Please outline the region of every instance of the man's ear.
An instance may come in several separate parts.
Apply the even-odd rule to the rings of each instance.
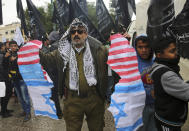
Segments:
[[[156,53],[156,57],[159,58],[161,57],[161,53]]]

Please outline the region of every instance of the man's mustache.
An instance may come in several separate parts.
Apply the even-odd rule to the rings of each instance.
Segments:
[[[79,36],[76,35],[74,38],[75,39],[73,40],[78,39],[80,40]]]

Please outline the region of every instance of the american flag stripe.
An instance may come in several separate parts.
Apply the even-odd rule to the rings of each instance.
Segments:
[[[112,67],[117,66],[127,65],[134,64],[138,64],[137,60],[132,60],[134,61],[121,62],[111,64]]]
[[[132,63],[134,64],[130,63],[132,64],[124,63],[123,64],[125,65],[119,65],[115,66],[117,65],[113,66],[112,65],[112,69],[129,69],[134,67],[138,67],[138,63]]]
[[[17,56],[19,57],[19,62],[25,62],[34,61],[38,59],[39,59],[39,55],[35,55],[31,56],[25,55],[27,56],[21,57]]]
[[[40,48],[42,48],[42,42],[38,40],[31,40],[33,41],[29,41],[34,44]]]
[[[132,48],[125,48],[123,49],[118,50],[110,52],[109,51],[109,56],[115,55],[123,53],[127,53],[125,52],[129,53],[133,52],[133,50]],[[133,54],[134,54],[135,53],[133,53]]]
[[[117,54],[109,56],[108,57],[109,60],[116,59],[123,58],[123,54],[124,53],[119,53],[121,54]],[[127,52],[125,53],[124,54],[127,58],[128,57],[136,56],[136,54],[131,52]]]
[[[122,45],[120,46],[116,46],[112,48],[112,46],[109,50],[109,52],[115,51],[127,48],[131,48],[130,47],[129,45]]]
[[[135,72],[135,73],[127,75],[121,75],[120,74],[121,78],[126,79],[134,78],[135,77],[140,76],[138,72]],[[117,72],[118,74],[120,73],[118,72]]]
[[[116,42],[126,41],[126,43],[128,43],[127,39],[121,36],[116,35],[118,36],[113,37],[115,36],[111,36],[111,44],[118,43]]]
[[[21,48],[18,52],[18,65],[23,65],[34,64],[39,63],[40,60],[39,55],[39,47],[43,46],[42,45],[42,42],[37,40],[34,40],[29,42]]]
[[[18,54],[18,57],[21,58],[34,56],[38,56],[39,54],[39,52],[32,52],[34,53],[30,52],[32,53],[22,54]]]
[[[38,46],[34,45],[26,45],[28,46],[24,46],[19,50],[22,51],[27,51],[31,49],[38,49]]]
[[[40,59],[36,59],[32,61],[22,61],[18,62],[20,61],[17,62],[19,66],[20,65],[29,65],[39,63]]]
[[[124,71],[117,73],[120,75],[129,75],[135,73],[139,72],[138,71],[138,69],[134,69],[136,70]]]
[[[134,70],[139,68],[137,67],[133,67],[131,68],[119,69],[114,69],[114,71],[119,72],[129,71]]]
[[[35,52],[39,52],[39,49],[35,48],[37,49],[33,48],[35,49],[31,49],[24,51],[20,50],[23,48],[21,48],[18,53],[18,55],[23,54],[31,53]]]
[[[123,57],[125,58],[114,59],[108,60],[108,64],[110,64],[120,62],[125,62],[133,60],[136,60],[138,58],[136,56],[132,56],[130,57],[126,57],[128,58]]]
[[[121,46],[126,45],[124,44],[128,41],[125,40],[124,41],[120,41],[116,43],[112,43],[111,46],[111,48],[118,47],[116,46]]]
[[[138,80],[142,80],[141,79],[140,75],[130,78],[124,79],[122,79],[118,82],[122,83],[126,83]]]

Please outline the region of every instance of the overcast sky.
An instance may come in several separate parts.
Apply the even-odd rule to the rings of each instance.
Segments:
[[[2,0],[3,8],[3,23],[4,25],[9,24],[13,22],[19,21],[18,17],[17,19],[16,4],[16,0]],[[32,0],[32,2],[33,2],[35,6],[39,7],[40,6],[46,6],[48,2],[49,3],[52,1],[50,0]],[[27,5],[26,4],[26,0],[22,0],[22,2],[24,9],[25,9]],[[106,5],[107,7],[108,5],[109,0],[104,0],[104,1]],[[86,0],[89,2],[95,1],[97,0]]]

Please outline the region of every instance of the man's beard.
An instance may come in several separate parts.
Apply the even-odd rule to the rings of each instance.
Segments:
[[[85,40],[87,39],[82,39],[77,36],[76,35],[72,41],[72,44],[77,47],[78,46],[84,46]],[[77,42],[73,40],[75,39],[78,38],[80,40]]]

